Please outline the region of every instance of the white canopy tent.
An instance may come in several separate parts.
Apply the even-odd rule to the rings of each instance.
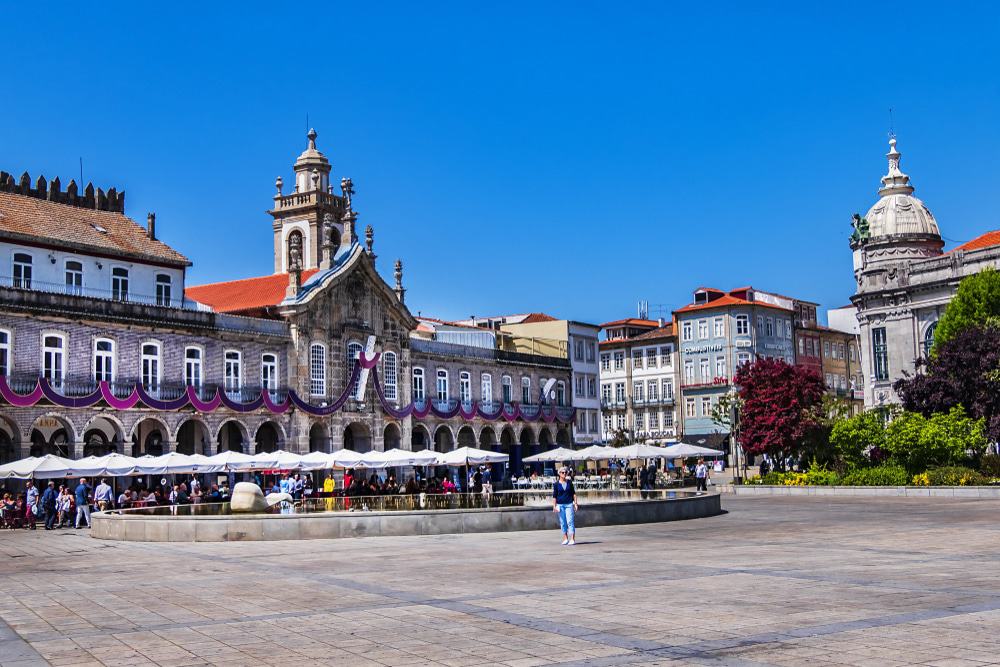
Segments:
[[[631,460],[653,458],[668,458],[670,457],[665,448],[639,443],[619,448],[611,448],[614,453],[613,458]]]
[[[346,449],[341,449],[334,452],[330,455],[332,467],[346,468],[365,467],[360,463],[364,460],[364,455],[355,451]]]
[[[716,457],[725,455],[725,451],[717,450],[688,444],[682,442],[663,448],[665,455],[671,459],[692,457],[696,456],[703,457]]]
[[[71,476],[75,477],[122,476],[131,475],[139,461],[136,458],[116,453],[110,453],[103,456],[90,456],[83,459],[71,461]]]
[[[373,456],[365,455],[366,462],[372,459],[381,462],[385,462],[385,467],[410,466],[422,466],[435,465],[437,461],[438,453],[431,450],[410,451],[399,448],[395,448],[381,452],[371,452]]]
[[[575,458],[580,453],[577,451],[561,447],[521,459],[526,463],[545,462],[559,462],[581,460],[587,460]]]
[[[451,451],[437,454],[437,465],[452,466],[463,466],[490,463],[498,463],[507,462],[510,457],[506,454],[469,447],[462,447]]]
[[[75,461],[50,454],[39,457],[30,457],[5,465],[6,473],[3,477],[22,479],[36,478],[41,479],[71,477],[72,466]]]
[[[577,461],[592,461],[609,460],[617,458],[616,452],[619,451],[616,448],[599,445],[593,445],[573,452],[574,455],[572,460]]]
[[[253,457],[247,454],[235,451],[227,450],[218,454],[207,457],[207,462],[214,466],[219,466],[218,470],[232,472],[251,468],[244,468],[240,466],[253,466]]]

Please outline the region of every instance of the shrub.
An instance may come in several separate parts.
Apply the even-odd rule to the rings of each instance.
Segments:
[[[961,486],[984,485],[988,484],[989,480],[981,474],[969,468],[960,466],[949,466],[937,468],[927,471],[926,475],[931,486]]]
[[[969,454],[975,455],[984,450],[987,443],[983,419],[975,420],[968,417],[961,406],[956,406],[947,413],[937,413],[928,418],[918,413],[902,412],[888,425],[885,445],[893,460],[914,472],[927,469],[932,466],[946,466],[962,460]]]
[[[926,472],[915,475],[912,480],[912,486],[930,486],[930,480],[929,476]]]
[[[910,477],[903,466],[893,465],[884,465],[868,468],[856,469],[845,476],[840,483],[846,486],[906,486],[910,481]]]
[[[761,479],[761,484],[768,485],[782,485],[783,483],[784,473],[772,471],[765,474]]]
[[[994,478],[1000,477],[1000,455],[996,454],[988,454],[981,457],[980,466],[980,472],[987,477]]]

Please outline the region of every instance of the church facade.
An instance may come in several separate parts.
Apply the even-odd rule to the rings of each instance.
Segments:
[[[926,355],[933,343],[936,325],[963,278],[989,267],[1000,268],[1000,230],[990,232],[946,252],[937,221],[925,204],[913,195],[914,189],[909,178],[900,168],[900,153],[896,148],[896,138],[891,138],[888,159],[888,173],[882,177],[878,200],[865,216],[855,215],[850,243],[857,289],[852,301],[857,310],[862,358],[864,366],[864,401],[867,409],[886,406],[900,401],[891,385],[916,370],[916,362]]]
[[[125,192],[76,186],[0,173],[0,462],[48,452],[76,458],[113,450],[134,455],[175,451],[208,455],[229,449],[251,452],[283,448],[294,452],[429,447],[444,451],[466,445],[506,451],[515,469],[521,457],[569,442],[574,410],[546,388],[572,379],[569,358],[508,352],[495,345],[459,345],[424,333],[406,305],[401,261],[395,261],[392,286],[377,271],[372,226],[359,238],[351,179],[341,179],[339,194],[330,181],[331,164],[316,146],[316,133],[310,130],[307,147],[294,164],[295,181],[289,193],[279,177],[270,213],[274,248],[274,272],[260,277],[192,287],[186,284],[187,258],[158,239],[152,213],[145,228],[124,215]]]

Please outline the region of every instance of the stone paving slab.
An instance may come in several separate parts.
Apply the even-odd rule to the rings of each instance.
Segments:
[[[723,498],[726,515],[695,521],[585,529],[576,548],[560,547],[556,531],[252,543],[123,543],[92,540],[82,531],[0,532],[0,666],[17,665],[395,665],[617,666],[622,665],[809,665],[1000,665],[1000,527],[1000,500],[771,496]]]

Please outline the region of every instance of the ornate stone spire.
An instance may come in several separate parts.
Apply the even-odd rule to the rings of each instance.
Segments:
[[[308,141],[307,149],[300,154],[294,165],[294,170],[296,174],[296,192],[304,193],[316,190],[325,192],[328,186],[328,179],[331,168],[330,162],[323,153],[318,150],[316,146],[317,132],[311,128],[307,135]]]
[[[896,150],[896,137],[892,135],[889,141],[890,149],[886,156],[888,159],[888,173],[881,178],[882,187],[879,191],[879,196],[884,196],[892,194],[912,194],[914,189],[909,183],[909,176],[900,171],[899,164],[901,153]]]
[[[366,248],[368,255],[374,260],[376,257],[373,252],[373,244],[374,232],[373,228],[370,224],[367,225],[365,230]]]
[[[395,284],[395,288],[394,290],[400,303],[404,303],[405,294],[405,290],[402,285],[403,270],[403,265],[401,259],[396,259],[394,270]]]
[[[323,241],[321,249],[322,256],[320,263],[320,268],[325,270],[331,268],[333,264],[333,257],[336,250],[332,242],[332,236],[334,228],[334,222],[333,215],[327,212],[323,215],[321,232]]]

